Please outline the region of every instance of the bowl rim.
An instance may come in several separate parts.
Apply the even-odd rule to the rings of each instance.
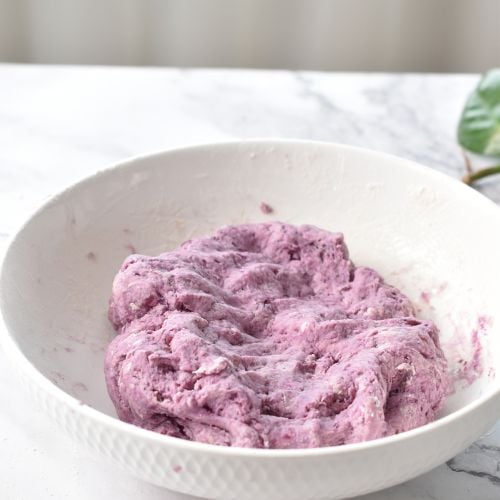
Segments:
[[[116,417],[110,416],[84,403],[57,386],[38,370],[26,357],[8,328],[4,318],[4,292],[5,268],[14,244],[33,219],[72,192],[118,170],[133,169],[137,163],[165,157],[174,154],[188,154],[193,151],[200,152],[213,152],[213,149],[229,149],[242,146],[255,147],[275,147],[291,146],[325,148],[338,151],[352,152],[401,163],[401,167],[429,178],[433,178],[457,190],[464,196],[468,196],[488,210],[500,221],[500,207],[491,200],[457,179],[418,162],[387,153],[367,148],[332,142],[312,140],[281,138],[251,138],[199,143],[133,156],[111,164],[106,167],[72,182],[55,194],[43,200],[25,216],[24,220],[8,238],[0,264],[0,345],[12,363],[18,364],[19,371],[60,404],[67,406],[70,410],[90,419],[92,423],[130,434],[135,438],[161,446],[171,447],[186,452],[202,452],[215,456],[222,456],[248,458],[298,459],[349,454],[355,452],[371,450],[411,440],[423,434],[435,432],[447,425],[477,411],[481,407],[495,399],[500,399],[500,386],[489,389],[474,401],[451,413],[422,426],[398,434],[357,443],[313,448],[273,449],[236,447],[229,447],[186,440],[157,433],[120,420]]]

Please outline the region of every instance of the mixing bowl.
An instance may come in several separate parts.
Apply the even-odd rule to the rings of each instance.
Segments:
[[[500,415],[500,383],[494,367],[500,365],[500,337],[498,315],[500,300],[500,210],[491,202],[467,186],[423,166],[388,155],[341,145],[300,141],[246,141],[185,148],[133,159],[93,175],[52,198],[33,214],[13,238],[3,261],[0,297],[5,329],[0,337],[13,369],[37,406],[60,423],[60,427],[103,459],[146,481],[189,494],[218,499],[296,499],[341,498],[384,488],[429,470],[461,451],[489,428]],[[192,236],[205,234],[222,225],[270,220],[313,224],[326,229],[344,232],[354,263],[373,267],[414,301],[423,316],[437,323],[455,387],[437,421],[411,431],[365,443],[306,450],[274,450],[230,448],[192,442],[156,434],[119,421],[107,394],[103,374],[104,349],[115,334],[106,317],[112,280],[123,259],[132,252],[155,254],[172,248]],[[272,214],[260,208],[263,201],[273,208]]]

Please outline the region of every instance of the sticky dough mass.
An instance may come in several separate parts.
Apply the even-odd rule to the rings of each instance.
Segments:
[[[368,267],[354,267],[341,234],[328,232],[312,226],[296,226],[277,222],[225,227],[208,237],[189,240],[177,249],[154,257],[130,255],[115,277],[108,316],[119,333],[106,350],[105,373],[108,390],[120,418],[141,427],[180,438],[219,445],[272,448],[299,448],[329,446],[365,441],[415,428],[435,419],[447,391],[446,361],[439,344],[437,328],[432,322],[418,319],[408,298]]]

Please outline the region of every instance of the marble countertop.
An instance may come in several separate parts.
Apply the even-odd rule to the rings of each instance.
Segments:
[[[282,71],[262,71],[0,65],[0,254],[4,249],[7,238],[32,208],[67,184],[126,157],[194,143],[253,137],[279,137],[324,140],[363,146],[411,158],[456,177],[463,175],[464,163],[455,139],[455,129],[464,100],[477,81],[475,75],[436,75],[290,72]],[[2,472],[1,498],[5,500],[38,499],[104,500],[110,498],[152,500],[188,500],[187,496],[168,492],[138,481],[115,469],[94,461],[86,452],[60,433],[55,424],[33,409],[27,397],[5,370],[0,351],[0,468]],[[500,421],[489,433],[463,453],[435,470],[407,483],[362,498],[366,500],[498,500],[500,496]],[[484,181],[478,189],[500,204],[500,178]]]

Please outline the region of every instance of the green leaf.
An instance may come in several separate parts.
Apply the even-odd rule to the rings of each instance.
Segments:
[[[458,141],[465,149],[477,153],[492,156],[500,156],[500,69],[493,69],[486,73],[481,79],[478,85],[467,101],[460,120],[458,128]]]

